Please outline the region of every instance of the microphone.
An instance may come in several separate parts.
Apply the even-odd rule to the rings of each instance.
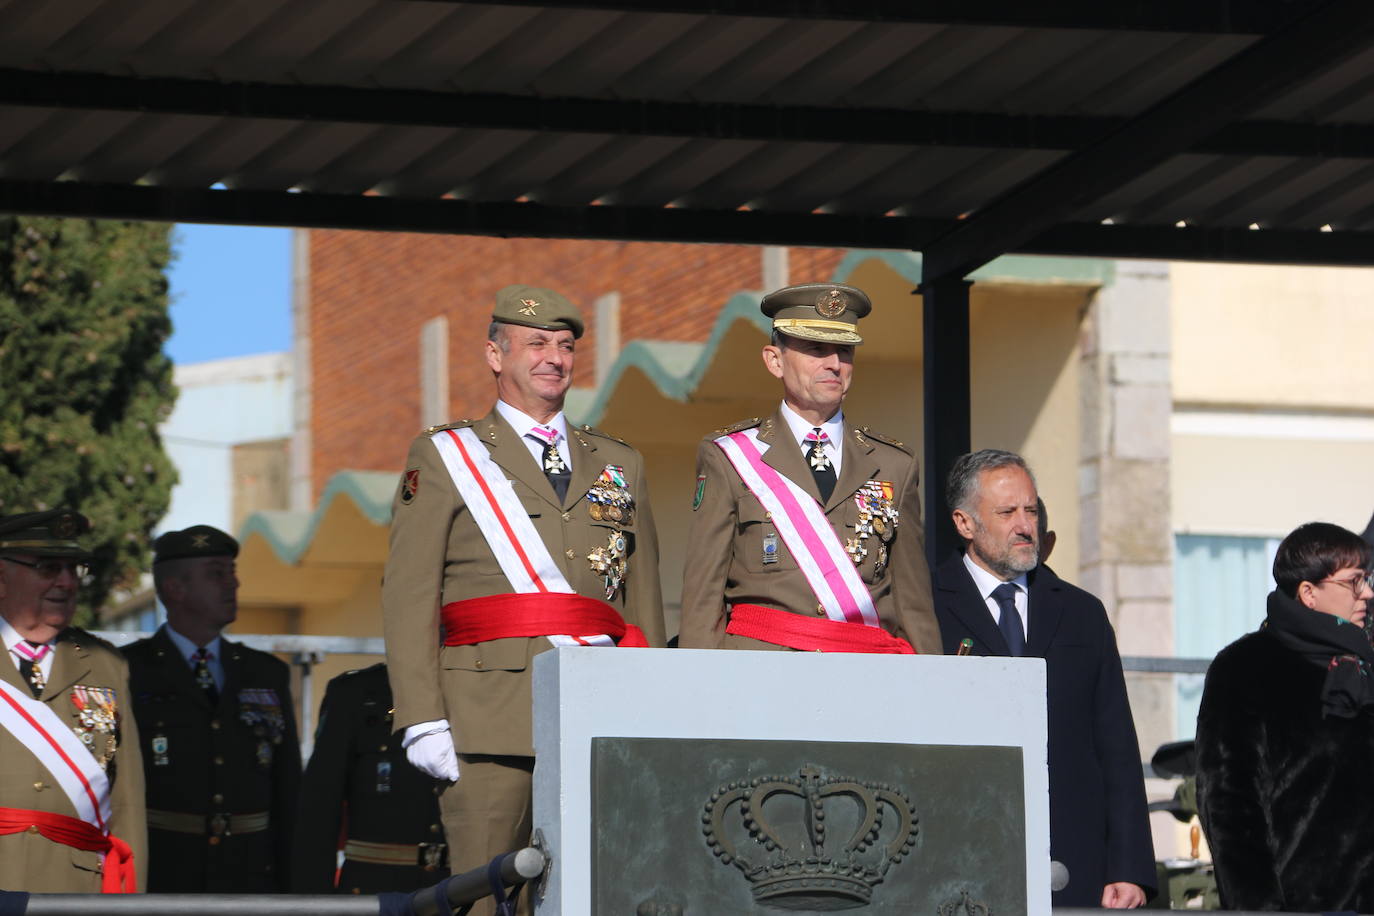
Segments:
[[[1069,883],[1069,872],[1065,865],[1056,860],[1051,860],[1050,865],[1050,888],[1052,892],[1062,891]]]

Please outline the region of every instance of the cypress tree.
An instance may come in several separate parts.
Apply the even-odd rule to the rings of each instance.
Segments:
[[[87,623],[114,588],[133,586],[148,565],[150,532],[167,510],[176,473],[163,448],[158,429],[176,401],[171,362],[162,349],[171,330],[166,269],[171,257],[170,226],[165,224],[32,217],[0,216],[0,479],[0,515],[69,506],[91,519],[92,577],[83,587],[79,622]]]

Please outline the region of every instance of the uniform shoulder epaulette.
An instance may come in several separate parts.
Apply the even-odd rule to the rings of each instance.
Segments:
[[[902,441],[873,430],[869,427],[865,426],[857,430],[859,434],[870,439],[895,447],[909,454],[914,454],[911,448],[906,445]]]
[[[65,635],[73,641],[84,646],[105,649],[115,654],[120,654],[120,649],[113,643],[88,631],[78,627],[70,627]]]
[[[755,427],[760,425],[762,421],[760,417],[754,417],[748,419],[742,420],[717,430],[711,436],[729,435],[741,431]]]
[[[577,431],[607,439],[617,442],[623,445],[629,446],[629,443],[604,431],[586,424],[576,427]]]
[[[423,430],[421,435],[430,436],[442,431],[452,429],[458,429],[470,427],[479,421],[475,419],[462,419],[446,424],[430,426]]]

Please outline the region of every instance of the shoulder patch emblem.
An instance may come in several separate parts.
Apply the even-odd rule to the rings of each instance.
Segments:
[[[417,495],[420,482],[420,471],[418,467],[405,470],[401,484],[400,496],[402,504],[410,505]]]
[[[703,502],[707,478],[704,474],[697,477],[697,483],[692,507],[695,512]]]

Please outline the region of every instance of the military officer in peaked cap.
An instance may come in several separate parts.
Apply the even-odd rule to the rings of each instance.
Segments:
[[[916,459],[901,442],[854,424],[841,409],[853,372],[859,319],[871,312],[871,302],[861,290],[843,285],[813,283],[783,288],[764,297],[761,310],[774,322],[770,342],[762,350],[764,367],[783,384],[783,401],[770,417],[746,420],[708,435],[698,448],[696,489],[685,561],[680,642],[683,647],[939,653],[941,649],[924,550]]]
[[[67,508],[0,517],[0,630],[8,659],[0,662],[0,876],[0,889],[47,893],[130,892],[143,889],[147,862],[142,772],[137,729],[129,705],[129,677],[127,663],[113,646],[70,624],[89,554],[76,540],[90,528],[87,518]]]
[[[150,854],[149,891],[180,893],[215,892],[264,893],[286,891],[293,818],[301,768],[294,709],[291,701],[288,666],[273,656],[227,640],[220,634],[237,616],[236,539],[212,526],[201,525],[162,534],[155,543],[154,583],[168,620],[153,636],[126,646],[146,775]]]
[[[409,891],[435,883],[448,873],[448,853],[440,819],[438,796],[446,784],[416,769],[407,760],[399,737],[393,734],[392,698],[384,663],[346,673],[330,681],[321,705],[312,755],[306,767],[299,806],[291,879],[293,892],[374,894],[391,891]],[[341,831],[344,835],[342,869],[335,865]]]
[[[484,354],[495,379],[497,403],[485,417],[427,429],[413,441],[396,494],[383,593],[388,670],[395,701],[395,722],[413,764],[449,784],[440,800],[453,871],[469,870],[529,841],[532,757],[530,668],[533,656],[555,645],[664,645],[657,543],[641,456],[632,447],[598,430],[569,424],[562,411],[584,322],[575,305],[554,291],[513,285],[498,292]]]

